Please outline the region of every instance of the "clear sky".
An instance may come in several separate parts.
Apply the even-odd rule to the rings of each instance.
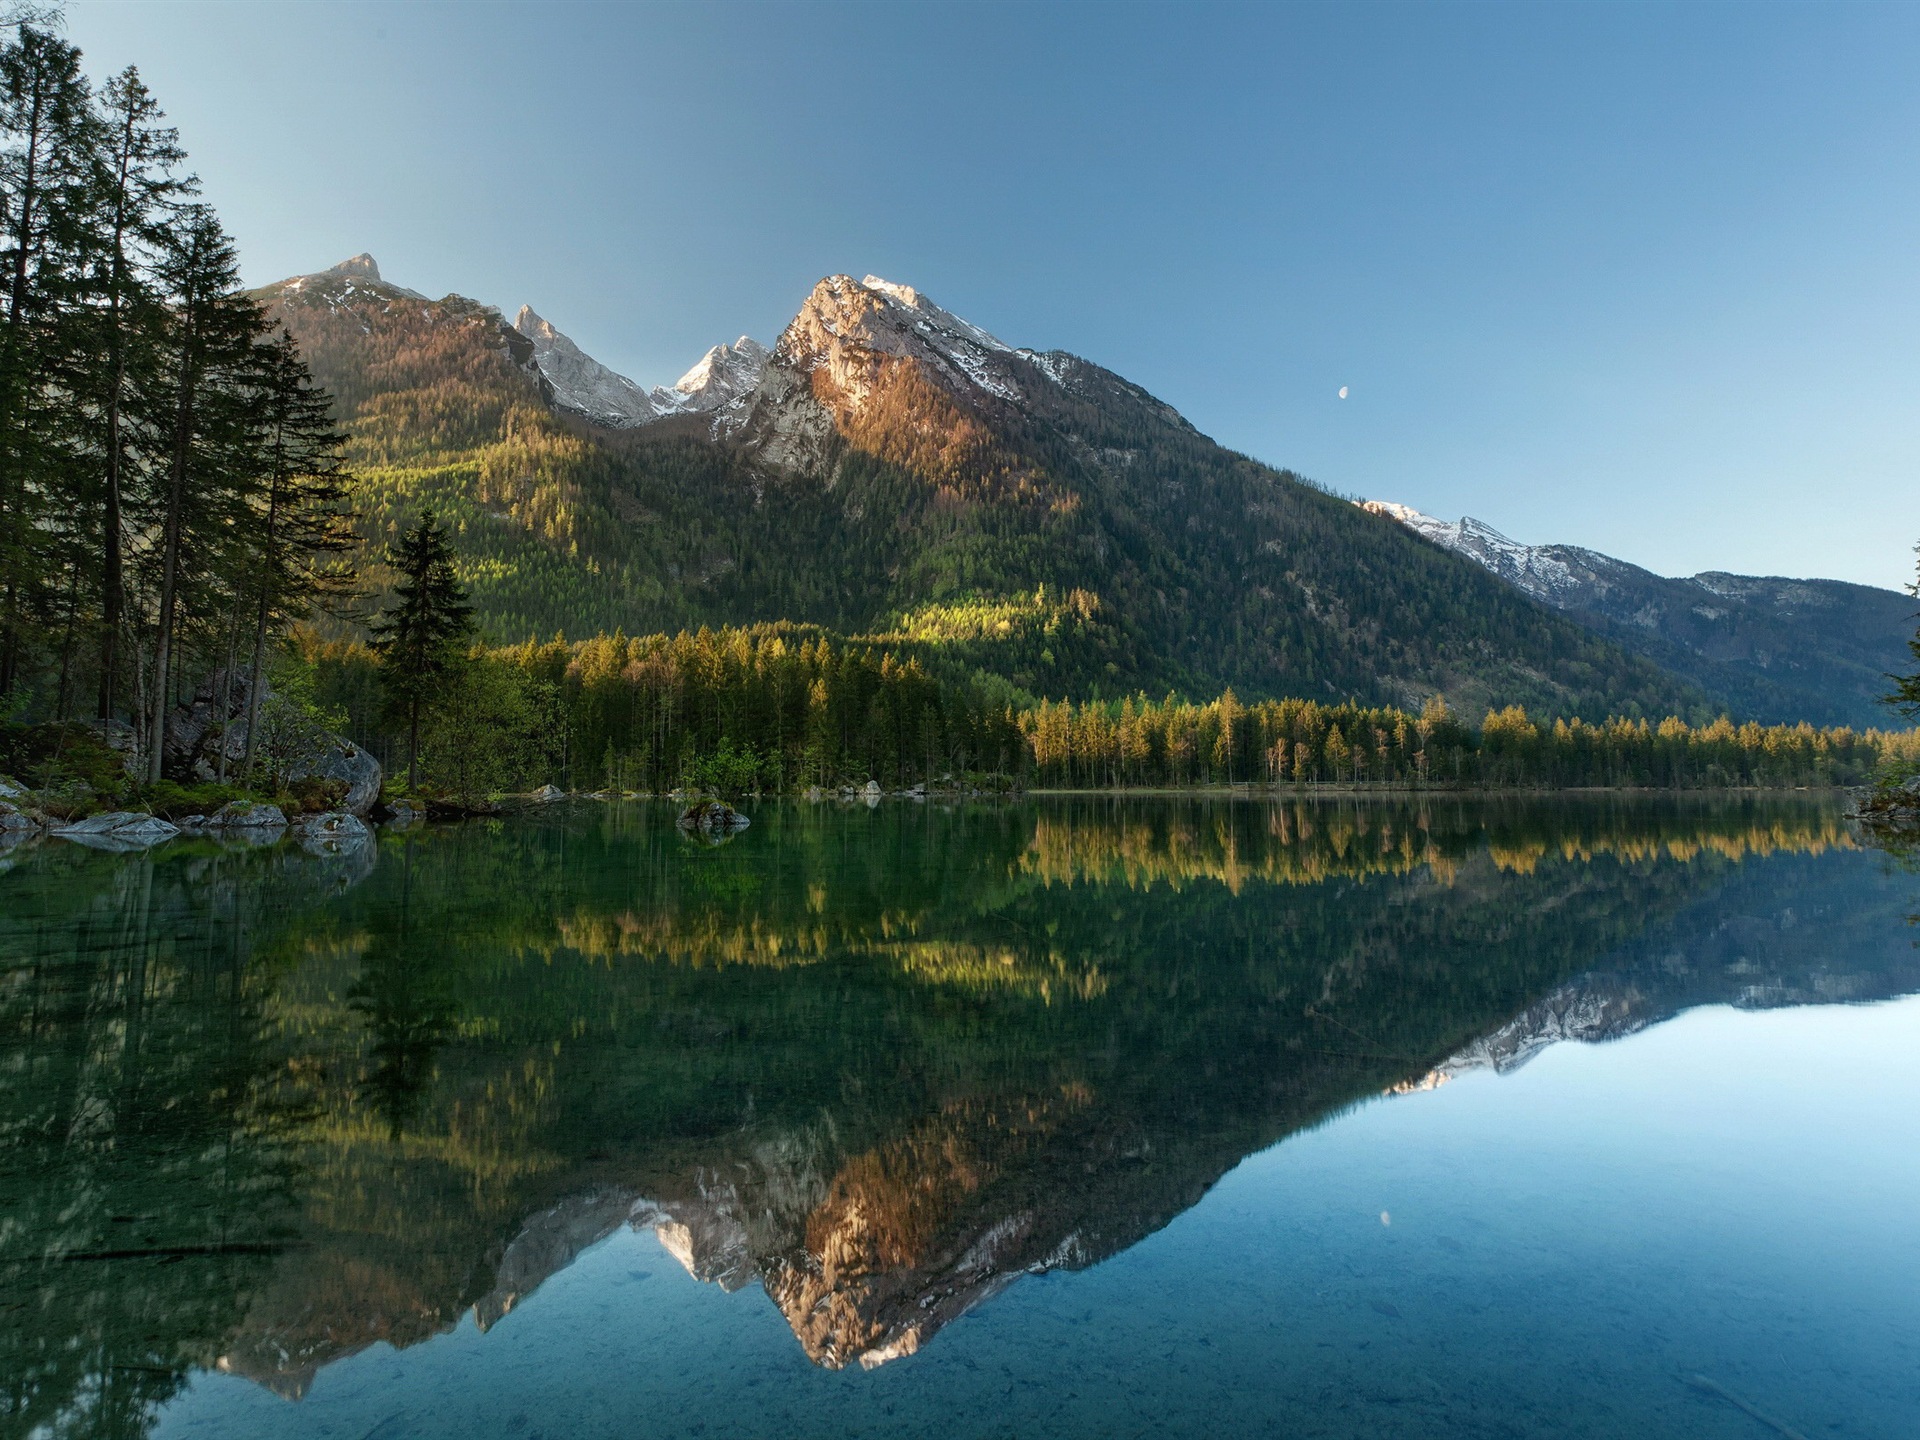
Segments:
[[[1525,541],[1582,543],[1670,574],[1716,569],[1908,583],[1920,515],[1920,7],[1756,4],[1303,6],[268,3],[73,2],[67,27],[95,74],[137,62],[176,124],[256,283],[313,270],[365,249],[397,284],[538,310],[598,358],[644,383],[670,382],[711,344],[746,332],[770,343],[818,277],[838,270],[902,280],[1014,344],[1074,350],[1146,386],[1223,443],[1350,493],[1401,501],[1449,519],[1470,513]]]

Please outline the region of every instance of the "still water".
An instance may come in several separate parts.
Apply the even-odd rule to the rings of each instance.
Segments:
[[[136,857],[47,843],[0,860],[0,1435],[220,1437],[1037,1436],[1887,1436],[1920,1435],[1920,1008],[1919,877],[1858,844],[1826,801],[1365,803],[1057,800],[972,808],[761,805],[748,831],[718,848],[683,839],[661,805],[561,805],[501,822],[395,834],[345,856],[184,844]]]

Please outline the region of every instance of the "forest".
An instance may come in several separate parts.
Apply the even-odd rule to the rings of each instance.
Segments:
[[[161,781],[170,713],[212,672],[224,677],[225,700],[249,695],[256,722],[262,675],[290,619],[309,617],[353,592],[350,487],[330,397],[315,384],[294,343],[240,287],[237,251],[187,169],[177,135],[133,67],[96,86],[81,69],[81,52],[58,36],[59,12],[15,8],[0,35],[0,721],[96,719],[135,755],[149,785]],[[251,739],[233,762],[243,772],[255,762]]]
[[[1332,787],[1411,789],[1604,787],[1689,789],[1855,785],[1870,781],[1878,767],[1920,761],[1920,732],[1737,724],[1724,716],[1697,726],[1680,718],[1539,721],[1511,706],[1467,724],[1436,698],[1421,711],[1294,699],[1242,702],[1230,690],[1208,702],[1141,696],[1077,703],[1036,701],[991,676],[942,681],[914,654],[848,641],[805,626],[769,625],[474,649],[454,703],[437,707],[421,741],[426,783],[471,796],[554,783],[568,790],[660,793],[673,788],[772,794],[877,782],[885,789]],[[403,753],[383,716],[379,661],[367,646],[301,634],[301,660],[315,704],[359,742],[397,761]]]

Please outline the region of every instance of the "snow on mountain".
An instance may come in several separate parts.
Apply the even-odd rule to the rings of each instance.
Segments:
[[[1482,521],[1469,517],[1449,523],[1395,502],[1366,501],[1362,508],[1395,520],[1438,545],[1473,560],[1536,599],[1558,606],[1586,581],[1570,562],[1575,556],[1592,564],[1619,565],[1608,557],[1566,546],[1528,546],[1512,540]]]
[[[419,292],[384,281],[376,261],[370,254],[363,252],[324,270],[293,278],[280,283],[279,289],[291,295],[313,294],[321,296],[336,305],[343,303],[360,291],[388,300],[400,298],[424,301],[428,298]]]
[[[656,389],[653,393],[655,400],[676,413],[700,413],[716,410],[752,391],[764,375],[771,356],[767,348],[744,334],[732,344],[714,346],[669,389]]]
[[[650,391],[585,354],[573,341],[526,306],[522,306],[513,327],[533,344],[533,366],[547,384],[553,404],[615,428],[635,428],[669,416],[713,412],[753,390],[766,370],[770,351],[746,335],[731,344],[714,346],[671,387],[653,387]]]
[[[553,404],[615,428],[631,428],[658,419],[664,411],[648,391],[585,354],[576,344],[527,306],[521,306],[513,328],[533,344],[533,366],[547,383]]]

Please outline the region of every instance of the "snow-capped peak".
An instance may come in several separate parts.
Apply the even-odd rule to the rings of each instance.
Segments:
[[[990,351],[1011,352],[1013,348],[982,329],[931,302],[913,287],[899,284],[868,273],[861,282],[863,287],[885,297],[892,305],[912,313],[916,328],[931,339],[940,332],[963,339]]]
[[[715,345],[668,390],[655,390],[656,401],[673,396],[672,408],[678,411],[703,412],[717,409],[751,391],[764,375],[770,356],[768,349],[748,336],[742,335],[732,345]]]
[[[533,344],[533,366],[547,383],[553,404],[614,428],[631,428],[659,418],[663,410],[642,387],[586,355],[575,343],[528,307],[523,305],[515,319],[513,328]]]
[[[1394,520],[1441,547],[1470,558],[1524,592],[1550,603],[1578,583],[1578,578],[1560,554],[1566,547],[1525,545],[1511,539],[1484,522],[1468,516],[1456,522],[1443,521],[1397,502],[1365,501],[1361,508]]]

